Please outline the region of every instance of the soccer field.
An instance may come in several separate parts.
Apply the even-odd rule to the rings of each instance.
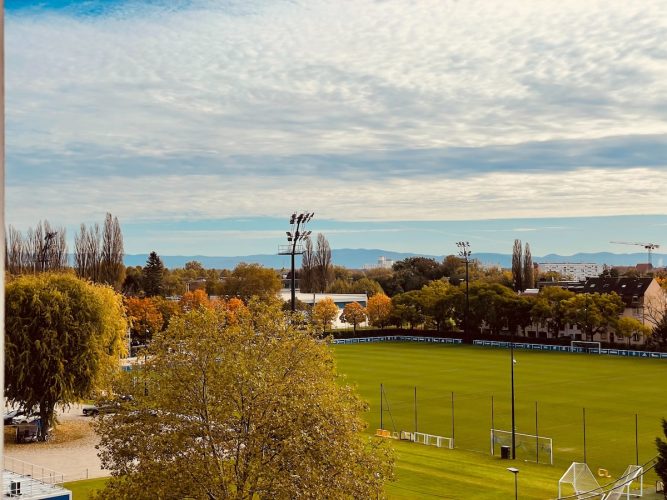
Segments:
[[[544,465],[546,477],[550,477],[551,489],[572,461],[584,461],[584,439],[586,460],[593,472],[601,467],[618,477],[629,464],[646,462],[656,455],[654,439],[661,434],[660,419],[667,416],[667,401],[664,396],[667,379],[667,361],[658,359],[628,358],[583,354],[514,350],[516,432],[539,435],[553,438],[554,466]],[[333,346],[339,372],[347,376],[371,407],[367,416],[370,433],[380,427],[380,383],[384,388],[382,420],[384,428],[393,431],[417,431],[455,438],[455,449],[479,452],[481,462],[486,463],[490,457],[490,428],[510,430],[511,426],[510,353],[505,349],[438,344],[398,343],[366,343]],[[518,464],[528,461],[548,461],[546,450],[527,442],[517,447]],[[448,449],[434,449],[438,453],[453,453]],[[399,474],[399,485],[406,475],[404,470]],[[401,471],[400,455],[396,468]],[[422,445],[410,444],[415,450]],[[653,483],[655,473],[648,476]]]

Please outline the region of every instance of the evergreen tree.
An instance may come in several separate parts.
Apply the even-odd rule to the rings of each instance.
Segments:
[[[164,287],[164,266],[160,258],[154,250],[150,254],[146,264],[143,269],[143,286],[146,296],[150,297],[155,296],[162,295]]]
[[[523,289],[522,256],[522,245],[520,239],[515,239],[513,248],[512,259],[512,271],[514,286],[515,291],[522,291]]]

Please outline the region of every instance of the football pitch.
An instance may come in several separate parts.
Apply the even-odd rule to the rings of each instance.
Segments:
[[[527,490],[522,498],[556,498],[558,479],[573,461],[587,462],[594,473],[600,468],[607,469],[614,478],[620,476],[629,464],[649,462],[656,454],[655,438],[661,435],[660,419],[667,416],[667,360],[645,358],[625,358],[600,355],[514,350],[515,421],[517,433],[552,438],[550,447],[542,440],[521,437],[517,441],[517,461],[499,460],[499,445],[495,447],[496,456],[491,456],[491,428],[511,431],[511,353],[506,349],[440,344],[398,343],[365,343],[333,346],[339,373],[344,374],[371,407],[366,416],[371,434],[381,427],[390,431],[414,431],[454,438],[454,450],[397,441],[397,482],[387,488],[391,497],[499,498],[514,492],[512,478],[506,467],[515,466],[521,469],[520,482]],[[655,484],[656,475],[652,472],[645,478],[645,485]],[[554,465],[548,465],[552,450]],[[381,383],[384,395],[381,402]]]

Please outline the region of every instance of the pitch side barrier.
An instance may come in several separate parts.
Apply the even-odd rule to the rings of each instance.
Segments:
[[[450,338],[415,337],[413,336],[383,336],[381,337],[367,337],[343,339],[335,339],[331,342],[334,344],[350,344],[382,342],[417,342],[434,343],[457,344],[461,344],[463,343],[462,339]]]
[[[516,349],[523,349],[549,351],[570,352],[580,353],[587,352],[585,348],[557,345],[538,344],[514,342],[512,346]],[[599,353],[603,355],[608,355],[628,357],[656,358],[667,359],[667,353],[663,352],[638,351],[634,350],[608,349],[600,349]],[[477,340],[473,340],[473,345],[492,347],[509,348],[511,342],[501,341]]]

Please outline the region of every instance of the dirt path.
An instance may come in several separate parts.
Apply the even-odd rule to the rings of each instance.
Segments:
[[[24,473],[33,475],[37,477],[42,473],[40,468],[50,469],[64,475],[64,480],[69,481],[97,477],[108,476],[110,472],[102,469],[95,447],[99,440],[90,426],[91,417],[83,417],[80,405],[73,405],[67,410],[59,412],[59,425],[56,430],[53,439],[44,443],[39,442],[19,444],[14,442],[13,429],[5,428],[5,444],[4,453],[7,466],[19,472],[24,468]],[[28,466],[16,461],[16,459],[34,465],[33,470]]]

